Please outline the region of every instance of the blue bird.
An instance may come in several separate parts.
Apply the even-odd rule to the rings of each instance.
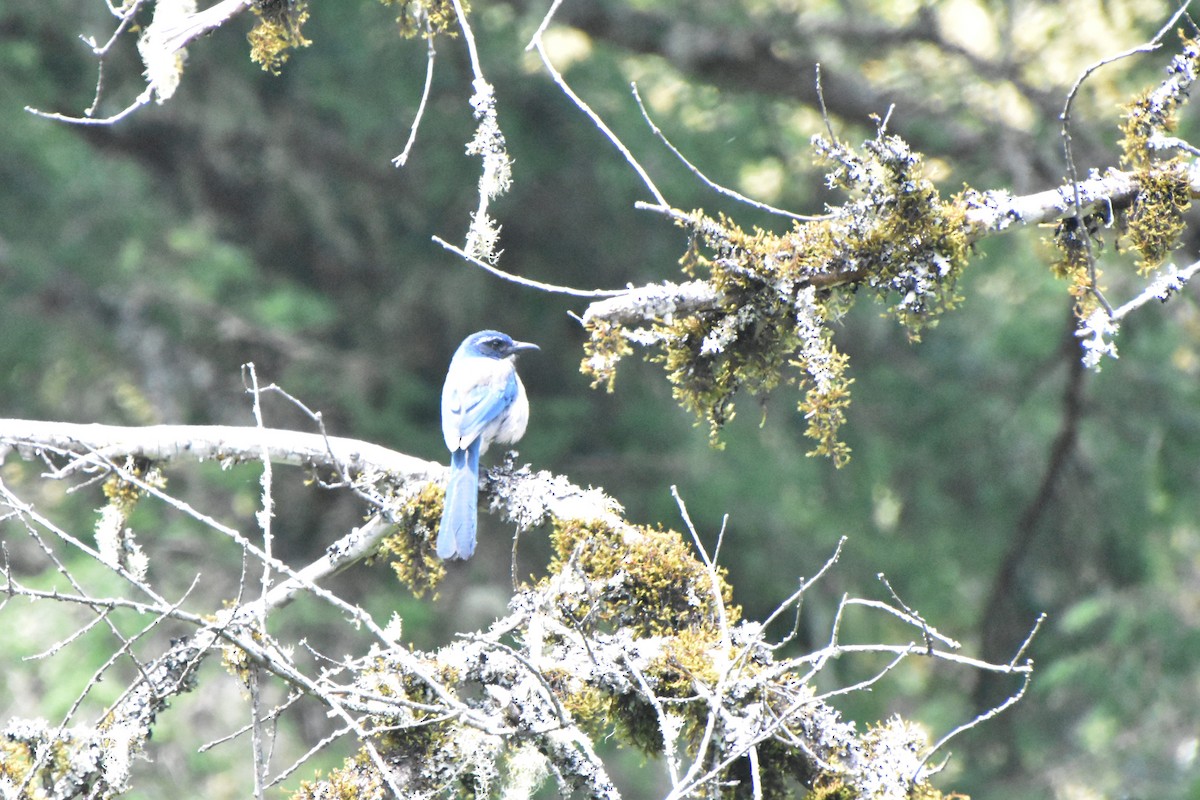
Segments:
[[[515,356],[522,352],[540,349],[537,345],[515,341],[499,331],[485,330],[469,335],[460,345],[450,363],[441,398],[441,419],[444,438],[451,455],[450,474],[445,494],[444,511],[437,540],[436,552],[441,559],[470,558],[476,546],[479,456],[493,443],[512,444],[519,440],[527,427],[529,408],[526,393],[515,368]]]

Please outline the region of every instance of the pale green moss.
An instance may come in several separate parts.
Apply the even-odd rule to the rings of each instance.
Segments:
[[[830,457],[839,467],[849,459],[849,449],[838,437],[851,396],[847,358],[833,346],[831,325],[845,313],[861,288],[869,289],[914,340],[960,300],[955,288],[970,252],[964,194],[944,201],[924,173],[923,159],[897,137],[881,133],[858,150],[818,137],[813,140],[820,161],[828,168],[828,184],[845,191],[852,199],[826,217],[797,222],[783,235],[757,229],[746,231],[726,216],[711,217],[701,210],[675,216],[693,235],[681,263],[686,274],[706,280],[720,300],[714,307],[647,321],[638,337],[659,347],[647,357],[664,365],[677,402],[708,425],[711,443],[719,446],[720,431],[735,415],[735,397],[743,392],[762,396],[790,379],[804,395],[798,406],[807,421],[807,436],[816,443],[810,454]],[[617,362],[627,353],[631,332],[616,323],[592,321],[584,371],[611,388]]]
[[[1127,215],[1128,239],[1139,252],[1138,273],[1144,277],[1161,265],[1178,242],[1185,228],[1184,215],[1191,206],[1191,191],[1185,165],[1180,159],[1154,164],[1138,171],[1138,193]]]
[[[554,555],[550,568],[552,574],[567,570],[578,570],[588,582],[604,593],[600,596],[561,597],[559,602],[581,624],[589,628],[624,629],[637,636],[653,636],[695,626],[713,627],[719,618],[709,574],[677,532],[638,528],[622,531],[598,521],[558,520],[551,535]],[[740,609],[731,605],[731,588],[721,575],[719,583],[728,623],[732,624],[740,615]]]
[[[309,17],[308,0],[266,0],[250,7],[259,20],[247,36],[251,49],[250,55],[253,62],[261,65],[263,70],[278,75],[293,49],[310,46],[311,42],[302,34],[302,28]]]
[[[396,20],[400,35],[405,38],[426,37],[441,34],[456,35],[459,22],[453,0],[380,0],[383,5],[395,8],[399,12]],[[469,13],[470,5],[466,0],[462,0],[461,4],[465,12]]]
[[[397,527],[396,532],[384,538],[376,556],[388,558],[399,581],[418,598],[435,589],[447,573],[443,562],[436,554],[436,537],[443,511],[444,488],[435,483],[428,483],[414,496],[400,507],[394,516]]]

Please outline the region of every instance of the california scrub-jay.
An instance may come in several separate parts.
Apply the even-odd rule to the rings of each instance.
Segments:
[[[436,551],[441,559],[472,557],[476,543],[479,457],[492,443],[511,444],[520,439],[527,426],[529,408],[525,390],[515,370],[515,356],[522,352],[539,349],[537,345],[515,341],[505,334],[490,329],[469,335],[458,348],[450,363],[441,398],[442,433],[452,457]]]

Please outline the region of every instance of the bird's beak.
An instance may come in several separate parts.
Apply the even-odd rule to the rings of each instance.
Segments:
[[[540,347],[536,344],[524,342],[514,341],[510,350],[510,354],[515,355],[524,352],[540,350]]]

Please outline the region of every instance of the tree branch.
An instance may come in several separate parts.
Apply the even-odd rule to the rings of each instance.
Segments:
[[[1075,215],[1075,185],[1065,184],[1056,188],[1028,195],[1014,196],[1003,190],[968,195],[965,201],[966,237],[972,243],[998,234],[1064,219]],[[620,295],[591,303],[581,317],[585,324],[600,321],[625,325],[635,325],[720,308],[726,299],[706,281],[695,280],[676,284],[669,282],[634,288]],[[1078,185],[1080,208],[1085,215],[1101,209],[1109,210],[1127,208],[1139,192],[1136,176],[1131,172],[1111,170],[1105,174],[1081,181]],[[668,207],[638,204],[642,208],[664,214],[682,223],[698,223],[691,213]],[[858,271],[820,276],[821,287],[853,282],[864,277]],[[1200,196],[1200,162],[1189,166],[1189,179],[1192,192]]]
[[[95,467],[129,456],[164,463],[216,460],[225,463],[246,463],[259,461],[265,453],[272,462],[296,466],[331,468],[345,467],[353,477],[366,470],[381,471],[403,480],[437,480],[446,468],[439,463],[426,461],[360,440],[294,431],[256,427],[164,425],[133,427],[8,419],[0,419],[0,445],[16,449],[27,459],[43,448],[79,456],[67,470]]]

